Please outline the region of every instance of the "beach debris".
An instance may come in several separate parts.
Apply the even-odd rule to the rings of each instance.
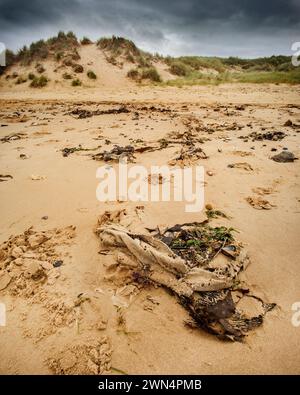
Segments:
[[[148,107],[147,106],[143,106],[137,109],[140,111],[144,111],[157,112],[164,113],[166,112],[169,113],[173,111],[170,108],[166,107],[156,107],[153,105],[152,105]]]
[[[19,132],[17,133],[12,133],[8,135],[1,138],[0,141],[3,143],[14,141],[26,138],[28,134]]]
[[[289,127],[294,125],[293,124],[293,123],[290,119],[286,121],[283,126]]]
[[[229,245],[222,247],[221,251],[224,255],[228,256],[233,259],[236,259],[238,257],[239,253],[239,249],[233,244],[231,245]]]
[[[206,173],[208,176],[212,176],[215,174],[213,172],[208,170]]]
[[[82,119],[87,118],[94,116],[100,115],[119,114],[124,113],[128,113],[131,111],[125,106],[120,106],[122,107],[112,109],[104,110],[96,110],[92,111],[84,109],[77,108],[68,113],[70,115],[76,115],[78,119]]]
[[[95,148],[83,148],[81,144],[80,143],[78,147],[68,147],[64,148],[61,150],[63,157],[67,157],[71,154],[75,152],[82,151],[91,151],[99,149],[99,146]]]
[[[121,261],[117,261],[115,269],[117,273],[129,272],[126,278],[131,274],[132,281],[137,287],[146,286],[151,284],[169,289],[189,313],[198,326],[222,339],[229,339],[233,341],[241,341],[249,331],[261,325],[266,313],[276,306],[266,303],[259,298],[254,298],[257,304],[258,314],[252,315],[248,310],[241,310],[236,302],[242,298],[251,298],[249,291],[245,292],[245,286],[240,288],[238,274],[246,268],[250,261],[249,256],[235,240],[233,235],[234,229],[223,227],[212,227],[205,221],[201,223],[179,224],[166,229],[162,234],[159,230],[153,236],[146,232],[140,233],[123,225],[121,218],[120,221],[102,223],[96,230],[102,245],[128,257],[126,264]],[[223,255],[222,264],[216,258],[219,253]]]
[[[283,139],[283,138],[287,136],[287,134],[281,131],[267,131],[269,132],[261,133],[257,132],[253,132],[246,136],[241,136],[238,138],[244,139],[242,140],[248,139],[246,140],[250,139],[253,141],[269,140],[274,141],[279,141]]]
[[[117,161],[122,158],[127,157],[127,160],[132,162],[136,159],[134,155],[134,153],[138,153],[151,152],[162,149],[161,146],[150,145],[148,144],[146,145],[142,145],[138,146],[128,145],[124,147],[123,147],[116,145],[113,147],[111,151],[104,151],[96,154],[91,157],[95,160],[113,161]],[[107,140],[109,145],[111,142]],[[143,141],[139,141],[137,142],[141,142]]]
[[[72,153],[79,151],[83,150],[82,149],[82,147],[80,144],[78,147],[64,148],[61,150],[63,157],[67,157]]]
[[[135,146],[134,148],[134,152],[139,153],[150,152],[162,149],[159,147],[149,145],[145,145],[143,146]]]
[[[206,210],[206,214],[209,219],[221,217],[226,218],[228,218],[226,214],[219,210],[215,210],[210,204],[208,204],[205,206]]]
[[[4,116],[1,117],[1,120],[10,124],[13,123],[24,123],[30,120],[31,119],[27,116],[18,111],[16,111],[12,113],[12,114]]]
[[[81,306],[84,302],[89,302],[91,299],[89,295],[85,293],[82,292],[77,295],[77,297],[74,302],[74,306],[77,307]]]
[[[13,176],[12,176],[8,174],[6,175],[0,174],[0,182],[4,182],[9,180],[7,179],[13,179]]]
[[[134,147],[130,145],[123,147],[116,145],[109,151],[105,151],[92,155],[93,160],[102,160],[106,162],[113,161],[118,161],[126,158],[128,162],[133,162],[135,158],[134,153]]]
[[[253,171],[253,169],[251,165],[249,163],[245,162],[237,162],[239,163],[228,164],[227,168],[228,167],[231,168],[235,168],[242,169],[248,171]]]
[[[299,128],[300,125],[298,124],[293,123],[290,119],[286,121],[283,126],[295,128]]]
[[[46,178],[46,176],[42,175],[31,175],[31,180],[37,181],[41,180],[45,180]]]
[[[278,154],[271,157],[271,159],[275,161],[275,162],[284,163],[293,162],[297,159],[294,154],[290,152],[285,150]]]
[[[246,200],[253,208],[261,210],[262,209],[266,210],[270,210],[273,207],[277,207],[268,201],[259,197],[252,197],[248,196],[250,197],[246,197]]]
[[[29,159],[30,157],[26,154],[21,153],[20,156],[19,154],[20,159],[25,160],[25,159]]]
[[[194,162],[195,162],[200,159],[207,159],[208,157],[201,147],[197,147],[192,146],[188,147],[182,147],[178,155],[170,161],[169,162],[170,165],[174,165],[185,166]]]
[[[63,265],[63,260],[57,260],[53,262],[53,267],[57,268]]]

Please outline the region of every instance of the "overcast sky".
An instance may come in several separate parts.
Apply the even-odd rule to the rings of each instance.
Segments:
[[[300,41],[300,0],[51,0],[0,0],[0,42],[15,50],[38,39],[56,35],[59,30],[73,30],[79,38],[85,35],[95,40],[102,36],[119,35],[132,39],[142,49],[167,55],[205,55],[249,57],[266,56],[274,54],[291,54],[291,46],[294,41]]]

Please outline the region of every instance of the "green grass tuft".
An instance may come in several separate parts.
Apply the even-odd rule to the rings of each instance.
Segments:
[[[39,88],[43,87],[47,85],[48,81],[47,77],[46,77],[43,75],[39,77],[35,77],[30,84],[30,86],[35,88]]]
[[[82,84],[82,83],[79,79],[74,79],[72,82],[72,84],[70,84],[74,87],[83,85]]]

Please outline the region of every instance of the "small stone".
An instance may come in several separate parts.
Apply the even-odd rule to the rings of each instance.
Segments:
[[[288,151],[282,151],[281,153],[274,156],[271,159],[275,161],[276,162],[285,163],[289,162],[293,162],[297,159],[294,155],[294,154]]]
[[[57,260],[53,263],[53,267],[57,268],[58,267],[62,266],[63,262],[62,260]]]
[[[208,210],[212,210],[213,208],[212,204],[209,204],[209,203],[205,205],[205,208]]]
[[[293,122],[291,120],[287,120],[284,124],[284,126],[290,127],[288,126],[293,126]]]
[[[42,220],[48,220],[48,216],[44,215],[46,216],[41,217]]]
[[[208,171],[206,172],[208,176],[213,176],[214,173],[212,171]]]

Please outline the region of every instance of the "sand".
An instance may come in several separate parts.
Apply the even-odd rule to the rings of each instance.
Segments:
[[[300,156],[299,136],[300,127],[283,126],[287,119],[300,126],[300,88],[282,85],[224,85],[213,87],[166,88],[135,85],[126,81],[121,85],[72,89],[64,86],[39,89],[1,87],[0,125],[0,138],[13,133],[24,133],[19,140],[0,142],[0,174],[13,176],[0,184],[1,202],[0,244],[33,226],[33,249],[28,243],[25,251],[15,250],[20,256],[20,266],[14,265],[11,282],[0,291],[0,300],[7,307],[7,325],[0,328],[0,374],[56,374],[122,372],[133,374],[199,374],[240,373],[283,374],[300,373],[299,328],[292,325],[292,304],[299,301],[300,215],[299,160],[292,163],[277,163],[269,158],[286,147],[298,157]],[[114,305],[113,295],[120,285],[108,280],[106,264],[114,257],[99,254],[99,241],[94,232],[98,217],[106,210],[134,208],[135,202],[99,202],[96,198],[96,168],[104,163],[92,160],[90,155],[103,149],[110,149],[114,144],[125,145],[136,139],[152,144],[169,135],[186,132],[186,120],[192,120],[192,124],[200,126],[198,133],[205,141],[201,146],[209,158],[196,161],[210,174],[205,176],[205,203],[225,212],[231,219],[214,219],[213,224],[231,226],[239,231],[236,237],[245,245],[252,259],[245,275],[248,283],[269,302],[275,302],[278,306],[268,314],[262,326],[248,335],[244,343],[223,342],[199,329],[188,328],[183,324],[189,315],[163,288],[144,289],[133,296],[129,307],[120,313]],[[144,203],[144,210],[155,225],[172,225],[182,221],[203,219],[205,212],[185,214],[184,203],[153,203]],[[145,166],[167,164],[180,148],[174,145],[163,150],[136,154],[136,162]],[[102,115],[79,119],[67,113],[77,108],[92,110],[117,108],[125,104],[131,111],[127,114]],[[245,141],[239,138],[254,131],[261,132],[263,127],[268,131],[283,131],[288,135],[281,141]],[[96,151],[77,151],[64,158],[61,149],[80,145]],[[269,202],[268,209],[258,209],[249,204],[249,197]],[[31,258],[45,263],[41,275],[33,264],[27,264]],[[25,264],[29,266],[26,281],[20,281],[20,270]],[[46,245],[34,244],[43,234],[44,230],[49,238]],[[46,264],[50,262],[63,261],[56,269]],[[250,167],[227,167],[236,163],[247,163]],[[22,238],[13,240],[14,246],[25,245]],[[160,112],[161,108],[169,108],[171,112]],[[134,119],[134,112],[139,112],[139,119]]]

